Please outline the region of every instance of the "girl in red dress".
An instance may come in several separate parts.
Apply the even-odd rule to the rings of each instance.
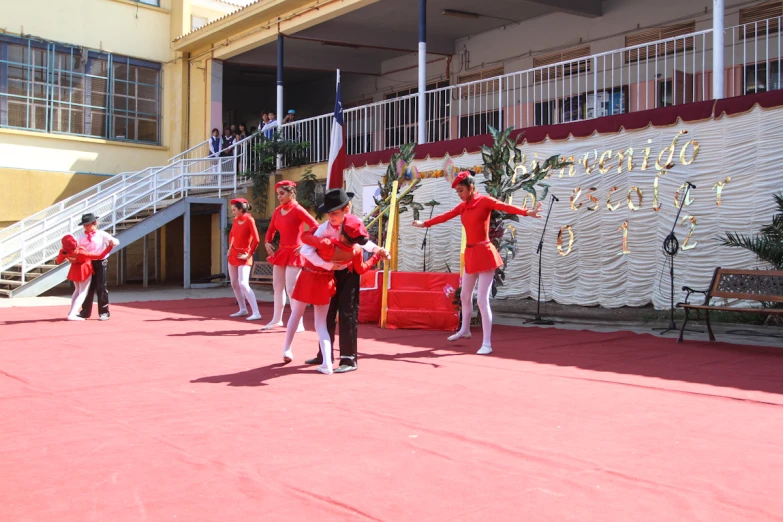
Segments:
[[[380,253],[375,253],[367,261],[363,261],[363,251],[359,246],[367,243],[369,236],[359,217],[349,214],[343,222],[339,239],[316,237],[310,234],[306,235],[306,244],[315,247],[320,258],[331,263],[332,267],[320,268],[305,260],[305,264],[291,297],[291,315],[288,322],[283,356],[286,363],[293,361],[291,345],[307,304],[312,304],[314,308],[315,329],[318,335],[323,362],[317,369],[321,373],[332,374],[332,351],[330,337],[327,327],[327,315],[332,297],[336,292],[336,283],[333,268],[343,268],[347,262],[349,268],[360,275],[365,273],[380,260]]]
[[[472,310],[472,298],[475,286],[478,280],[478,304],[482,319],[483,341],[478,354],[486,355],[492,353],[491,342],[492,316],[489,301],[489,295],[496,268],[503,266],[503,262],[494,245],[490,242],[488,234],[490,217],[493,210],[535,218],[539,218],[541,202],[535,210],[529,210],[504,203],[489,196],[482,195],[476,192],[474,179],[470,172],[464,171],[458,174],[452,184],[462,202],[452,210],[425,222],[413,221],[413,227],[424,228],[445,222],[459,215],[466,234],[467,244],[465,252],[465,263],[461,286],[462,316],[462,324],[459,331],[447,339],[453,342],[461,338],[470,339],[470,325]]]
[[[247,316],[248,312],[245,301],[250,303],[252,314],[246,319],[250,321],[259,320],[261,317],[255,295],[249,284],[249,278],[253,262],[253,255],[260,242],[260,237],[253,217],[249,212],[252,208],[245,198],[231,199],[230,203],[234,219],[229,237],[229,248],[227,253],[230,279],[233,291],[240,308],[238,312],[231,314],[231,317],[238,317]]]
[[[318,224],[315,220],[296,200],[296,184],[292,181],[285,180],[278,182],[275,186],[277,197],[280,203],[273,213],[265,239],[265,245],[268,255],[267,261],[273,265],[274,310],[272,320],[262,329],[265,330],[284,325],[282,319],[286,293],[291,296],[303,266],[303,260],[298,250],[302,244],[301,237],[305,224],[311,229],[317,228]],[[276,231],[281,235],[278,250],[274,250],[272,244]],[[302,322],[298,326],[298,331],[305,331]]]
[[[77,314],[84,300],[89,288],[94,271],[91,261],[103,259],[112,249],[114,245],[110,242],[103,252],[96,254],[91,254],[83,247],[79,246],[74,236],[68,234],[62,238],[62,248],[54,263],[59,264],[67,259],[71,264],[67,278],[74,283],[71,308],[66,320],[75,321],[82,321],[86,319]]]

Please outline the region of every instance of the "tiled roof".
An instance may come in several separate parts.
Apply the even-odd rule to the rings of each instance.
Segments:
[[[199,31],[201,31],[215,23],[234,15],[237,13],[242,11],[248,7],[258,3],[263,0],[255,0],[247,2],[243,5],[235,3],[239,0],[216,0],[225,4],[237,6],[237,9],[210,22],[196,29],[186,33],[174,39],[174,41],[177,41]]]

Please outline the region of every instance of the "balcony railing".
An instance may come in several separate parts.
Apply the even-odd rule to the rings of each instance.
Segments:
[[[469,137],[488,133],[488,128],[523,128],[572,122],[712,99],[712,79],[713,69],[712,28],[687,34],[468,83],[434,89],[425,93],[426,110],[425,143]],[[725,28],[724,60],[725,96],[729,97],[781,88],[781,17]],[[414,94],[345,110],[344,115],[348,155],[358,154],[396,148],[405,143],[418,141],[418,96]],[[332,113],[282,125],[280,131],[284,138],[310,142],[309,162],[328,161]]]

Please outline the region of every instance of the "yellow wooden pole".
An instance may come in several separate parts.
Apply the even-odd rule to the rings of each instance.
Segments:
[[[394,227],[396,226],[397,218],[397,197],[398,181],[394,181],[391,194],[389,218],[387,226],[388,232],[385,239],[385,250],[391,251]],[[391,265],[391,260],[384,261],[383,287],[382,290],[382,305],[380,327],[386,328],[387,313],[388,307],[388,290]]]
[[[460,276],[464,275],[464,262],[466,246],[466,235],[464,227],[462,227],[461,243],[460,254]]]
[[[379,208],[384,204],[390,200],[391,196],[388,196],[381,205],[377,206],[376,208],[365,217],[365,225],[368,229],[374,225],[380,218],[384,214],[388,214],[390,206],[385,207],[383,211],[381,211],[380,215],[376,216],[375,215]],[[406,196],[412,189],[416,187],[421,180],[417,179],[412,181],[400,195],[397,199],[400,199]],[[375,216],[372,220],[368,221],[366,220],[371,216]]]
[[[391,271],[398,271],[399,240],[399,224],[400,220],[395,218],[394,227],[392,234],[392,248]],[[398,203],[394,214],[399,218],[399,205]]]

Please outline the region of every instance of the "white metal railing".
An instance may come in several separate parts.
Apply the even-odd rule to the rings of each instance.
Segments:
[[[495,77],[427,91],[425,95],[427,116],[425,143],[469,137],[488,133],[488,128],[522,128],[565,123],[712,99],[712,28],[675,37],[623,48]],[[779,17],[753,23],[725,28],[724,68],[726,97],[782,88],[781,39],[783,20]],[[358,154],[396,148],[405,143],[418,141],[418,96],[414,94],[344,110],[347,154]],[[281,137],[310,142],[308,160],[314,163],[328,160],[332,114],[327,114],[280,126]]]

